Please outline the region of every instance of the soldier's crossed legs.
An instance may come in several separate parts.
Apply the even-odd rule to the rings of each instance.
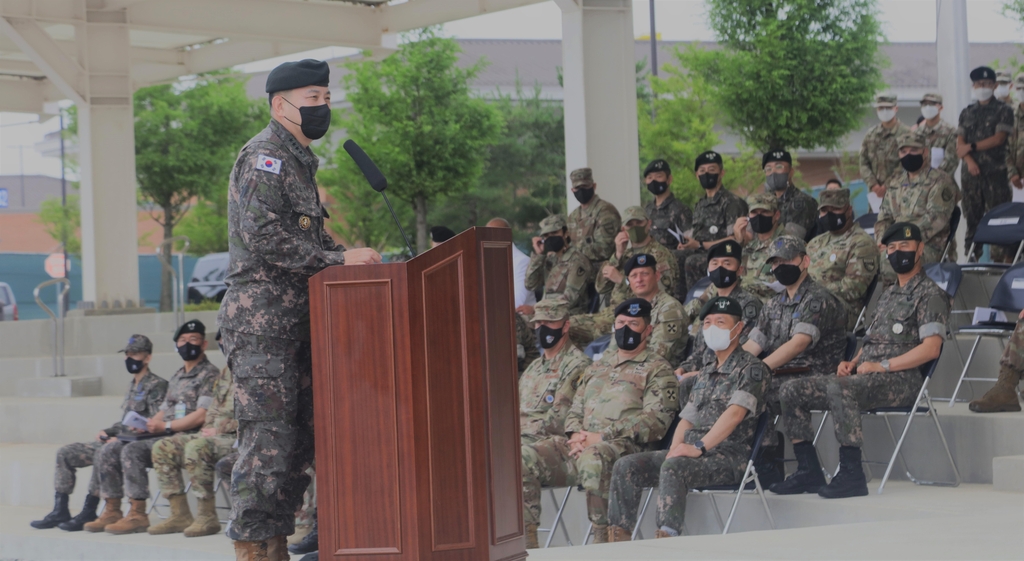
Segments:
[[[61,447],[56,454],[56,465],[54,475],[54,487],[56,492],[70,495],[74,489],[76,481],[76,469],[95,465],[89,482],[88,491],[89,495],[100,496],[100,482],[99,455],[104,443],[99,441],[85,443],[73,443]]]

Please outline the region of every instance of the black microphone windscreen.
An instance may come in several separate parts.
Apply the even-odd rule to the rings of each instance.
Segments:
[[[356,142],[350,139],[343,144],[344,148],[359,168],[373,189],[378,192],[383,192],[387,187],[387,179],[371,159]]]

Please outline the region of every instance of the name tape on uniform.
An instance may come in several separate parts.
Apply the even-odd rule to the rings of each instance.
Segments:
[[[256,163],[256,168],[265,171],[275,174],[280,174],[282,161],[281,160],[269,157],[263,154],[259,154]]]

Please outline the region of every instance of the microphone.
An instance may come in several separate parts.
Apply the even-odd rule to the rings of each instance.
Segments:
[[[395,222],[399,229],[410,252],[411,256],[415,257],[416,253],[411,244],[385,192],[387,185],[387,179],[372,160],[357,143],[350,139],[343,144],[344,148],[358,167],[372,188],[383,196],[387,206],[391,213]]]

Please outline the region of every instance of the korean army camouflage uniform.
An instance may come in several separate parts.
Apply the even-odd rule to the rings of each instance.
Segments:
[[[648,348],[634,357],[620,362],[617,352],[609,352],[586,369],[565,423],[566,435],[584,430],[601,434],[603,441],[585,449],[578,459],[571,457],[568,439],[564,436],[554,436],[522,447],[523,473],[524,519],[527,525],[540,523],[542,486],[561,487],[580,485],[585,491],[589,519],[597,526],[606,526],[609,488],[613,464],[622,457],[655,447],[664,436],[678,410],[676,381],[669,364]]]
[[[910,132],[909,128],[897,119],[895,126],[887,128],[880,123],[870,129],[863,140],[860,155],[860,175],[869,189],[877,184],[886,185],[892,175],[901,169],[897,143],[900,136]],[[894,107],[896,100],[896,95],[880,95],[875,98],[877,103],[887,103]]]
[[[745,269],[745,273],[742,278],[746,281],[745,287],[747,291],[755,295],[764,302],[777,293],[767,285],[776,284],[776,280],[767,264],[768,258],[773,244],[779,237],[785,234],[782,223],[777,223],[775,227],[763,241],[756,232],[753,239],[747,242],[743,249],[743,258]],[[762,193],[749,196],[747,202],[752,211],[758,209],[777,210],[777,203],[774,195],[767,193]]]
[[[729,406],[736,404],[748,410],[748,414],[723,441],[699,458],[679,457],[666,459],[668,450],[639,453],[622,459],[615,463],[612,481],[609,523],[632,532],[637,522],[637,515],[645,488],[658,487],[658,496],[656,526],[682,535],[688,490],[696,487],[738,483],[742,477],[749,457],[759,415],[764,409],[764,391],[771,378],[771,373],[765,364],[741,348],[736,348],[719,368],[716,361],[708,363],[698,375],[689,401],[680,414],[680,418],[693,426],[685,433],[683,441],[691,445],[704,437]]]
[[[985,213],[1002,203],[1010,202],[1012,198],[1007,173],[1007,147],[1005,143],[987,150],[971,152],[968,157],[973,158],[980,171],[978,176],[971,175],[966,163],[961,167],[962,209],[967,226],[965,237],[965,247],[970,249],[977,227]],[[1014,111],[1006,104],[993,98],[985,106],[975,101],[961,111],[957,132],[967,144],[980,142],[1000,132],[1012,135],[1014,128]],[[990,249],[993,260],[1001,260],[1008,251],[1012,255],[1012,246],[994,246]],[[975,248],[976,255],[980,255],[982,248]]]
[[[906,406],[912,403],[921,387],[922,379],[918,368],[908,370],[839,376],[821,376],[788,381],[781,387],[782,416],[788,437],[809,442],[814,439],[815,428],[811,423],[811,410],[829,410],[835,421],[835,434],[840,445],[860,447],[863,442],[860,411],[873,408]],[[879,362],[899,356],[911,350],[929,336],[944,336],[950,307],[949,298],[922,270],[904,286],[895,283],[886,288],[880,298],[864,339],[860,358],[860,362]]]
[[[1015,176],[1024,176],[1024,100],[1020,100],[1013,109],[1014,117],[1014,133],[1008,138],[1007,147],[1007,177],[1012,178]],[[1024,71],[1016,77],[1014,84],[1016,88],[1024,89]]]
[[[67,444],[57,451],[54,477],[54,487],[56,492],[72,494],[76,481],[76,469],[95,464],[89,484],[88,494],[100,496],[102,457],[106,448],[112,448],[104,454],[112,460],[117,460],[117,472],[120,473],[120,451],[124,444],[118,441],[104,442],[96,440],[92,442]],[[159,411],[168,387],[168,382],[150,371],[137,383],[131,381],[121,407],[121,419],[131,410],[147,419],[152,417]],[[115,436],[128,430],[119,421],[103,431],[110,436]]]
[[[676,248],[680,241],[672,232],[680,235],[690,229],[694,222],[694,214],[687,205],[675,197],[671,191],[660,206],[653,200],[647,203],[643,208],[646,215],[651,221],[650,235],[665,247],[672,249]]]
[[[239,541],[262,541],[277,535],[290,535],[294,529],[294,514],[310,478],[304,473],[313,460],[312,390],[308,278],[326,267],[344,263],[343,248],[335,243],[323,226],[328,215],[321,205],[315,179],[319,159],[276,121],[272,122],[241,149],[230,178],[228,202],[230,264],[227,279],[228,288],[217,319],[236,388],[235,414],[239,424],[239,460],[232,476],[231,493],[233,504],[229,537]]]
[[[595,193],[585,208],[581,205],[570,213],[567,222],[569,235],[575,244],[589,260],[595,269],[604,261],[614,254],[614,239],[619,231],[621,223],[619,212],[614,205],[602,199]],[[573,171],[570,176],[573,185],[594,185],[592,170],[588,168],[582,168]]]
[[[956,153],[957,129],[940,118],[934,127],[929,126],[926,121],[922,121],[917,127],[916,131],[921,133],[924,137],[925,148],[931,153],[931,149],[942,149],[944,154],[941,162],[936,167],[936,162],[932,161],[931,166],[944,172],[952,177],[960,161]],[[923,96],[923,101],[932,101],[940,104],[944,101],[941,95],[934,93],[928,93]]]
[[[537,343],[534,329],[531,329],[528,321],[523,314],[515,313],[517,349],[517,366],[520,377],[529,365],[541,355],[537,347]]]
[[[237,423],[234,417],[234,388],[230,369],[225,367],[215,380],[212,391],[213,400],[207,412],[202,428],[216,431],[215,436],[202,436],[197,433],[181,433],[159,440],[153,447],[152,460],[162,494],[168,496],[185,493],[181,472],[183,468],[190,474],[192,489],[198,499],[213,499],[214,467],[217,461],[232,451],[232,447],[236,439]]]
[[[672,366],[679,364],[683,359],[689,338],[687,317],[681,304],[673,296],[660,289],[649,302],[652,307],[651,318],[652,332],[648,340],[648,348],[663,358]],[[606,352],[610,352],[619,349],[613,337]],[[613,323],[609,323],[606,333],[610,332]]]
[[[805,239],[813,230],[816,225],[818,216],[817,203],[813,197],[805,193],[791,184],[778,198],[778,205],[781,216],[780,223],[787,233]],[[773,193],[766,186],[765,188],[768,193]]]
[[[117,442],[120,446],[104,446],[100,455],[101,486],[104,498],[121,498],[126,494],[130,500],[144,500],[150,497],[147,468],[153,467],[151,452],[159,439],[154,438],[125,443]],[[212,403],[213,385],[220,373],[204,354],[192,369],[186,372],[184,365],[175,372],[168,384],[168,388],[160,408],[165,422],[182,418],[200,408],[208,409]],[[194,428],[190,433],[198,431]]]
[[[571,313],[585,313],[589,306],[587,284],[593,281],[593,267],[578,247],[575,238],[566,239],[567,246],[560,255],[555,253],[535,254],[531,255],[525,278],[525,287],[529,290],[536,290],[543,287],[544,296],[561,295],[569,304]],[[546,218],[541,222],[540,235],[554,232],[560,232],[565,225],[564,216],[554,215]]]
[[[707,193],[696,202],[693,214],[693,239],[700,242],[710,242],[732,235],[733,226],[738,218],[747,216],[748,210],[746,201],[730,192],[721,186],[714,195],[708,198]],[[677,299],[684,300],[686,292],[707,274],[707,250],[698,248],[691,250],[676,250],[683,275],[675,293]]]

